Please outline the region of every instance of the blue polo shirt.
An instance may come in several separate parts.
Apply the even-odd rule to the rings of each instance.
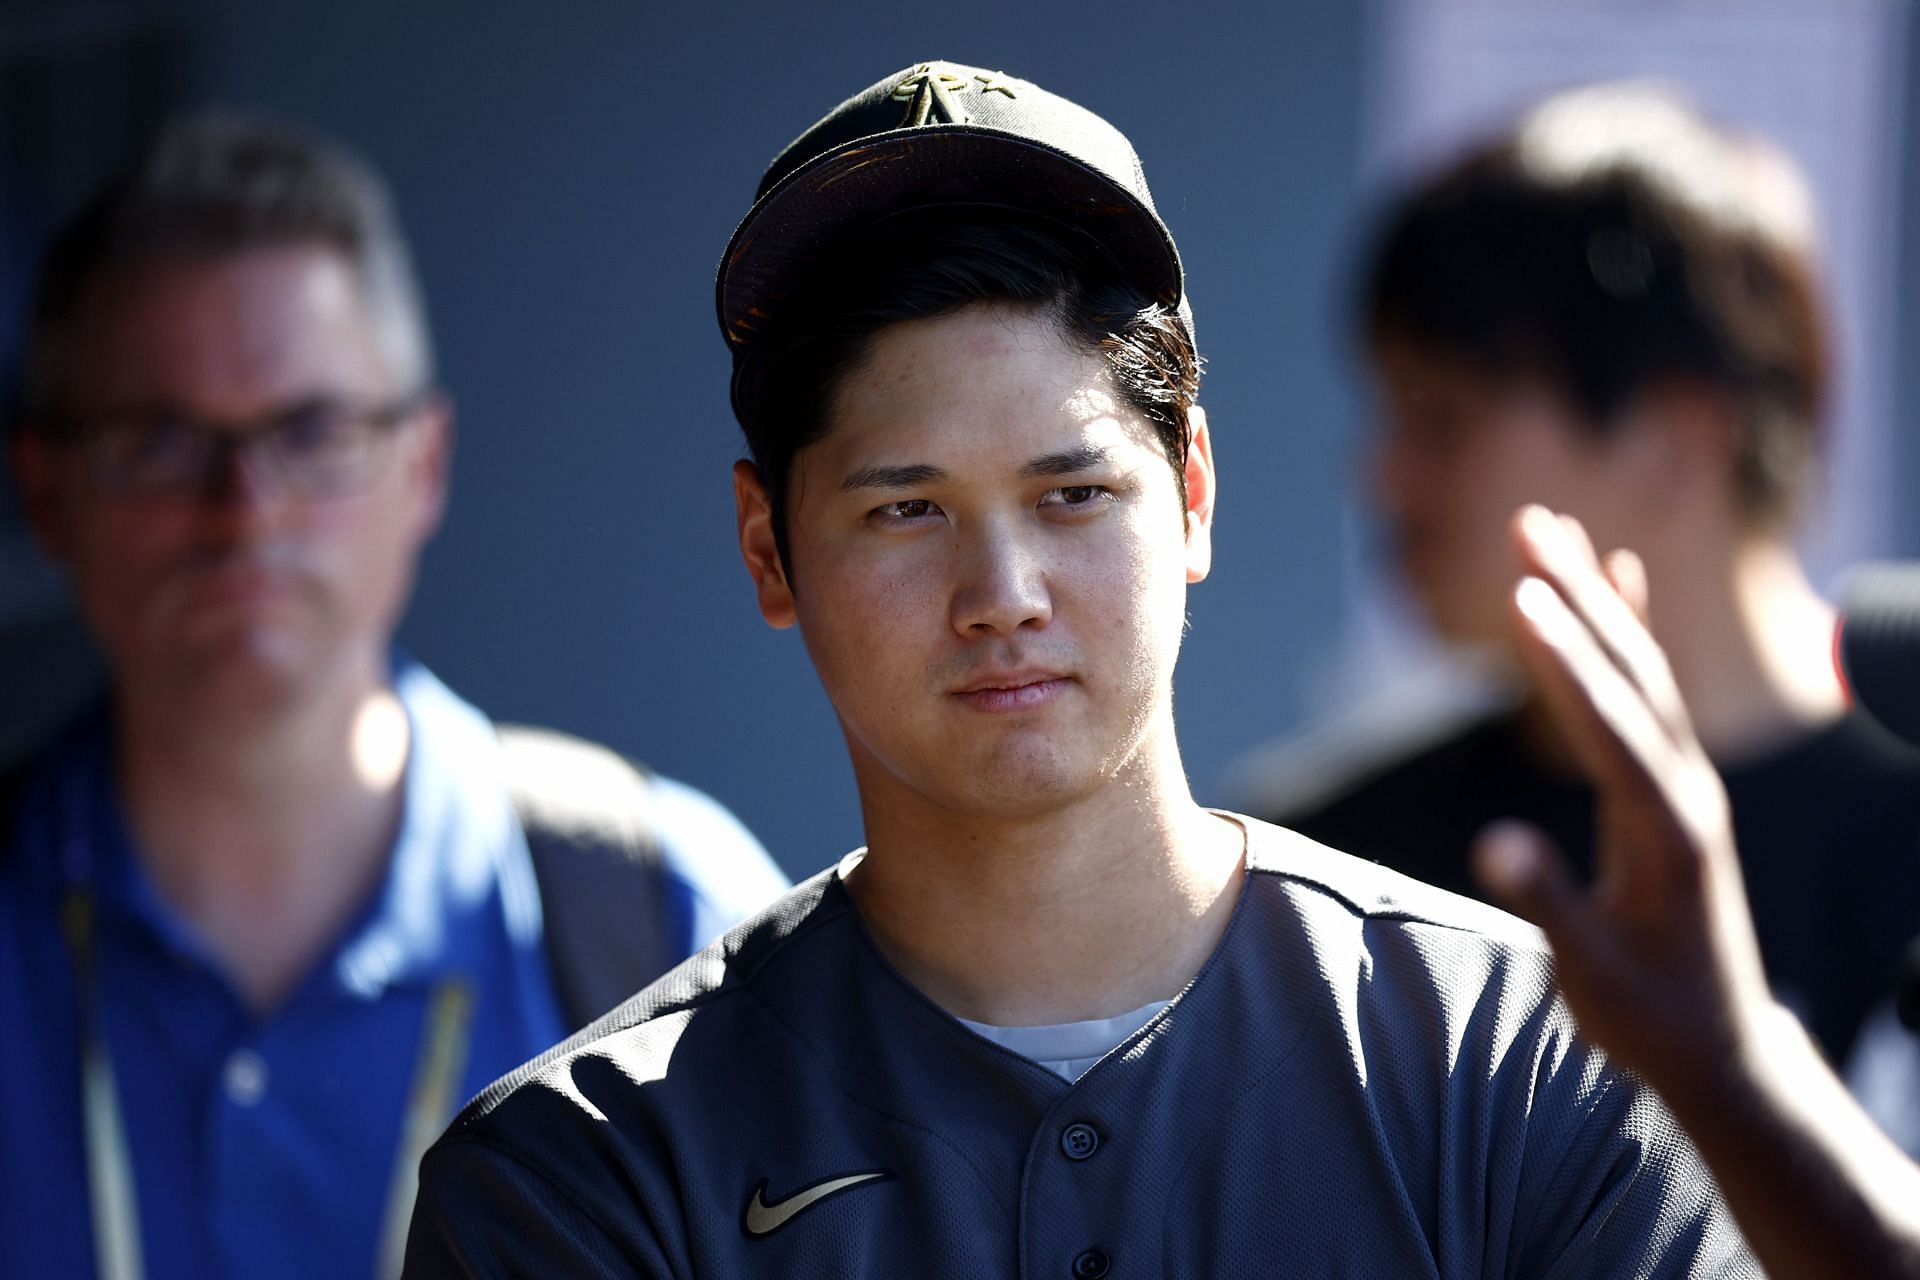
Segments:
[[[79,1062],[82,1024],[72,954],[58,920],[76,882],[94,897],[98,1002],[137,1187],[139,1237],[147,1277],[362,1277],[374,1274],[409,1094],[436,993],[458,983],[473,996],[470,1042],[453,1105],[565,1034],[542,945],[540,905],[530,857],[499,776],[493,727],[416,663],[401,661],[394,680],[413,727],[400,828],[384,882],[331,952],[269,1017],[251,1015],[203,944],[160,897],[135,856],[112,778],[106,713],[79,724],[43,754],[25,780],[11,845],[0,847],[0,1275],[82,1277],[95,1273]],[[782,883],[763,853],[736,825],[710,872],[755,904]],[[734,914],[727,894],[696,893],[678,842],[666,841],[689,930]],[[691,815],[710,830],[725,829],[724,812],[701,796]]]

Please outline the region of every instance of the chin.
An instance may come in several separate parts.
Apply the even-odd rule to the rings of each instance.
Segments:
[[[916,807],[927,806],[958,815],[996,819],[1016,819],[1044,814],[1074,797],[1086,788],[1079,774],[1050,752],[990,752],[949,750],[942,754],[878,752],[850,737],[855,774],[867,803],[887,804],[889,795]]]
[[[174,678],[193,689],[196,697],[212,703],[275,702],[292,696],[315,679],[325,664],[305,640],[272,628],[239,628],[193,637],[193,642],[175,653],[166,664]]]
[[[998,776],[980,776],[970,780],[956,808],[989,816],[1008,818],[1034,817],[1050,812],[1083,795],[1087,788],[1064,776],[1027,773],[1011,773]]]
[[[1108,780],[1092,761],[1072,759],[1051,744],[1004,744],[958,771],[952,758],[941,762],[945,785],[928,793],[945,793],[948,806],[984,817],[1018,819],[1042,816],[1087,797]]]

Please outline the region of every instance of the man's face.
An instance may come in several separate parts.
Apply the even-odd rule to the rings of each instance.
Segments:
[[[1207,573],[1213,486],[1210,446],[1202,425],[1187,459],[1188,505],[1183,512],[1172,468],[1146,421],[1116,396],[1101,357],[1070,347],[1040,313],[983,305],[886,329],[838,389],[828,435],[799,454],[792,468],[788,519],[795,592],[773,562],[763,492],[746,463],[736,473],[745,550],[769,622],[797,623],[844,729],[866,804],[898,799],[1011,818],[1058,807],[1138,768],[1160,734],[1171,747],[1171,679],[1184,621],[1186,586]]]
[[[449,428],[443,410],[431,405],[374,434],[368,465],[354,484],[321,494],[302,493],[252,451],[226,455],[199,485],[153,493],[113,484],[80,446],[23,436],[14,455],[30,515],[42,542],[69,571],[81,606],[123,684],[206,696],[272,697],[323,681],[355,664],[377,663],[407,596],[417,555],[442,513]],[[397,385],[347,261],[324,247],[290,246],[204,259],[163,259],[110,270],[89,289],[73,326],[62,415],[79,425],[125,420],[197,424],[235,433],[330,406],[377,411],[412,389]]]
[[[1622,545],[1632,498],[1621,491],[1626,472],[1610,443],[1584,427],[1566,400],[1538,381],[1496,379],[1433,350],[1390,339],[1372,352],[1381,403],[1379,436],[1372,459],[1371,491],[1399,569],[1432,625],[1451,642],[1477,646],[1505,646],[1508,629],[1508,595],[1519,567],[1507,533],[1513,512],[1528,501],[1578,515],[1609,545]]]

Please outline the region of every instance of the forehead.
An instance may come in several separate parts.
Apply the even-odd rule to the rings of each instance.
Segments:
[[[207,257],[167,257],[108,267],[85,291],[69,331],[70,363],[85,373],[68,388],[69,398],[101,404],[165,404],[213,413],[237,412],[316,394],[369,393],[384,390],[390,377],[353,269],[340,253],[318,245],[287,245]]]
[[[1396,396],[1415,399],[1430,395],[1496,395],[1508,379],[1495,376],[1478,363],[1462,354],[1432,345],[1400,338],[1384,338],[1369,348],[1371,366],[1386,391]]]
[[[1105,359],[1065,338],[1051,315],[1036,309],[982,303],[950,314],[893,325],[876,334],[863,359],[840,380],[830,407],[830,431],[811,451],[831,456],[858,457],[911,454],[939,454],[943,466],[1013,470],[1040,453],[1077,443],[1153,448],[1153,436],[1142,416],[1116,393]]]
[[[1395,411],[1420,416],[1423,410],[1479,419],[1513,415],[1549,420],[1572,429],[1577,415],[1568,396],[1545,374],[1525,369],[1496,369],[1470,355],[1431,344],[1390,337],[1374,344],[1369,351],[1372,368],[1387,402]]]

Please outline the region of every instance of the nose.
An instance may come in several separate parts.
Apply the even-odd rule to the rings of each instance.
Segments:
[[[1004,524],[990,524],[976,529],[959,550],[964,563],[951,602],[951,623],[957,632],[968,638],[1013,634],[1023,629],[1039,629],[1051,620],[1051,600],[1044,553],[1019,531]]]
[[[259,440],[253,436],[236,435],[223,438],[207,460],[199,491],[202,504],[222,511],[255,512],[277,500],[285,490],[282,481],[276,476]]]

